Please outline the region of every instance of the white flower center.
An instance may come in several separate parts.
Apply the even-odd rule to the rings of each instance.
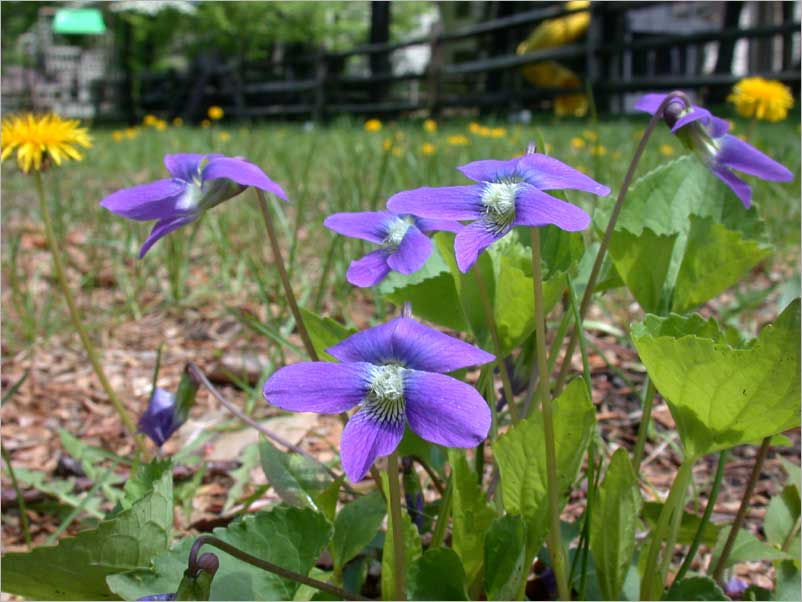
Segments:
[[[513,222],[515,215],[515,203],[516,197],[519,187],[519,183],[515,182],[495,182],[493,183],[486,183],[481,196],[481,200],[483,207],[484,218],[496,232],[506,229]]]
[[[404,367],[394,364],[372,367],[371,380],[365,402],[365,408],[371,417],[380,422],[396,422],[403,417],[405,408],[404,391]]]
[[[384,246],[389,249],[394,250],[398,249],[412,223],[409,218],[396,218],[387,226],[387,234],[384,240]]]
[[[201,184],[199,180],[194,180],[188,184],[184,193],[176,204],[176,209],[182,211],[191,212],[198,208],[203,198],[204,194]]]

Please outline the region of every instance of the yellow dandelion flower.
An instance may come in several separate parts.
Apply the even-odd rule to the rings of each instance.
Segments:
[[[507,132],[505,128],[501,127],[491,128],[489,131],[489,136],[493,138],[502,138],[506,136]]]
[[[402,149],[398,147],[394,147],[393,149],[392,147],[392,155],[396,157],[401,157],[402,155]]]
[[[674,149],[671,145],[667,144],[662,144],[659,149],[662,155],[666,156],[670,156],[674,154]]]
[[[545,152],[547,155],[550,154],[553,149],[553,148],[552,144],[548,143],[545,143]]]
[[[602,157],[606,156],[608,151],[607,150],[605,146],[601,145],[595,145],[595,146],[591,148],[591,155],[596,156]]]
[[[425,156],[430,156],[436,153],[436,145],[429,143],[424,143],[421,147],[421,153]]]
[[[485,126],[481,126],[476,133],[480,136],[483,137],[490,137],[491,133],[491,128]]]
[[[116,130],[112,132],[112,137],[115,142],[120,142],[124,140],[125,138],[125,132],[117,130]]]
[[[389,151],[392,149],[393,145],[393,140],[389,138],[383,140],[383,150],[385,151]]]
[[[208,119],[203,119],[200,124],[202,128],[209,128],[211,125],[211,121]]]
[[[582,134],[584,138],[588,140],[589,141],[594,142],[598,140],[598,135],[595,131],[589,130],[584,130]]]
[[[380,120],[373,118],[375,119],[370,119],[365,122],[364,127],[365,131],[374,133],[379,132],[382,128],[382,123]]]
[[[148,114],[144,116],[143,120],[143,124],[146,126],[154,126],[158,120],[158,119],[159,118],[152,114]]]
[[[571,139],[570,143],[573,149],[578,150],[583,148],[587,145],[584,139],[577,137],[575,137]]]
[[[158,131],[163,131],[167,129],[167,123],[165,120],[159,119],[153,124],[153,127]]]
[[[138,129],[134,127],[130,127],[125,130],[125,134],[126,138],[130,140],[136,138],[138,134]]]
[[[471,122],[469,125],[469,132],[476,134],[480,132],[482,130],[483,126],[476,122]]]
[[[470,140],[466,136],[462,135],[452,135],[447,137],[447,141],[449,145],[456,146],[464,146],[470,144]]]
[[[180,117],[174,117],[172,121],[172,125],[176,127],[179,127],[183,125],[183,119]]]
[[[432,119],[426,119],[423,123],[423,127],[425,131],[429,133],[433,133],[437,132],[438,127],[436,121]]]
[[[395,140],[399,141],[403,141],[406,137],[403,131],[398,131],[394,133],[394,136]]]
[[[750,77],[742,80],[735,85],[727,100],[733,104],[740,115],[744,117],[753,118],[775,122],[785,119],[789,109],[795,104],[790,88],[778,81],[765,79],[758,77]]]
[[[224,110],[220,107],[215,105],[210,107],[207,112],[209,119],[217,121],[221,119],[224,115]]]
[[[221,131],[220,133],[219,131],[218,137],[220,141],[225,142],[229,141],[231,138],[231,134],[225,131]]]
[[[61,165],[62,160],[80,160],[84,157],[75,147],[91,148],[91,139],[86,129],[81,127],[78,120],[65,120],[53,114],[38,116],[30,114],[13,116],[2,120],[1,152],[0,157],[4,161],[16,152],[17,162],[23,172],[39,171],[46,167],[50,158],[57,165]]]

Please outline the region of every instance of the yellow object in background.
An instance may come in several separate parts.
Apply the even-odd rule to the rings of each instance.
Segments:
[[[453,135],[447,137],[447,141],[449,145],[456,146],[464,146],[470,144],[470,140],[466,136],[462,135]]]
[[[430,156],[436,153],[436,148],[434,144],[428,143],[424,143],[421,147],[421,151],[424,156]]]
[[[364,127],[365,131],[372,132],[379,132],[382,128],[382,123],[380,120],[373,118],[375,119],[370,119],[365,122]]]
[[[224,116],[224,112],[222,108],[218,106],[213,106],[209,108],[207,113],[209,118],[212,120],[220,120]]]
[[[727,100],[733,104],[740,116],[775,122],[785,119],[789,110],[793,107],[794,101],[790,88],[775,80],[768,80],[758,77],[750,77],[742,80],[735,85]]]
[[[81,146],[85,148],[91,147],[91,139],[86,128],[81,128],[79,120],[65,120],[54,114],[39,116],[30,113],[2,119],[1,148],[0,159],[6,160],[16,152],[17,162],[23,172],[40,171],[48,166],[50,158],[58,167],[65,160],[81,161],[83,156],[76,147]]]
[[[429,133],[433,133],[437,132],[438,127],[436,121],[432,119],[426,119],[423,124],[424,130]]]
[[[572,43],[585,35],[590,23],[590,12],[585,10],[580,11],[566,16],[545,21],[538,26],[527,39],[518,46],[517,54],[521,55],[544,49],[557,47]],[[554,61],[544,61],[522,67],[524,77],[535,86],[545,88],[581,88],[581,80],[574,72]],[[563,95],[554,98],[554,110],[556,115],[582,117],[587,113],[589,105],[587,96],[579,91],[577,94]],[[564,6],[569,9],[587,8],[591,3],[587,0],[573,0]]]

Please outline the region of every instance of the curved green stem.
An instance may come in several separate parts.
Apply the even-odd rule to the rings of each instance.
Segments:
[[[147,458],[147,451],[141,437],[137,433],[136,425],[114,390],[105,374],[98,354],[81,319],[80,312],[70,289],[47,202],[40,172],[34,172],[34,178],[47,240],[50,249],[57,281],[67,304],[72,325],[78,334],[91,365],[101,385],[121,420],[124,428],[132,438],[139,453]]]
[[[712,578],[716,581],[720,581],[728,559],[736,540],[738,534],[748,511],[751,498],[760,475],[761,470],[769,449],[771,437],[769,436],[763,440],[756,457],[754,466],[742,497],[741,502],[727,539],[712,574]]]
[[[723,477],[727,455],[727,451],[725,450],[719,453],[719,459],[717,468],[702,518],[693,540],[685,558],[674,580],[679,580],[683,578],[689,569],[699,547],[706,528],[710,520],[718,495]]]
[[[388,491],[390,507],[390,518],[392,527],[394,568],[393,572],[394,582],[394,601],[406,601],[405,578],[405,550],[401,511],[401,494],[399,482],[398,459],[397,452],[393,451],[388,457],[387,463]]]
[[[547,366],[545,331],[545,320],[543,300],[539,229],[532,227],[532,270],[533,270],[536,353],[539,377],[538,382],[539,396],[542,408],[546,457],[549,506],[549,526],[548,542],[560,599],[570,601],[570,592],[566,578],[565,565],[560,530],[560,508],[559,504],[560,488],[557,471],[557,464],[552,402],[549,387],[549,377]]]
[[[298,331],[308,355],[312,361],[318,361],[318,356],[310,338],[290,283],[273,223],[268,205],[263,191],[254,187],[270,243],[275,265],[277,270],[292,314],[295,320]]]
[[[510,377],[505,363],[498,330],[489,296],[488,290],[477,264],[472,270],[476,279],[479,291],[480,299],[491,336],[495,348],[496,358],[496,362],[502,381],[504,392],[513,422],[517,422],[519,418],[518,408],[515,404]]]
[[[431,544],[431,548],[440,547],[443,543],[452,507],[453,493],[454,484],[453,481],[453,475],[449,475],[448,482],[441,501],[440,509],[433,533]]]
[[[681,465],[672,485],[668,498],[663,506],[653,533],[645,567],[640,598],[644,600],[658,600],[664,584],[664,577],[658,570],[658,557],[663,542],[669,533],[671,519],[675,512],[682,514],[686,491],[692,477],[693,462],[687,459]],[[670,554],[668,548],[665,553]]]
[[[648,382],[647,387],[644,391],[644,397],[642,401],[642,413],[636,444],[633,450],[632,464],[636,474],[639,474],[644,452],[652,410],[656,393],[656,389],[653,382],[647,375]]]
[[[369,599],[353,593],[333,585],[284,568],[251,555],[228,543],[210,535],[202,535],[195,540],[191,549],[188,564],[188,571],[192,576],[198,573],[198,553],[203,545],[211,545],[246,563],[279,576],[314,588],[334,595],[339,599],[360,601]]]
[[[587,313],[606,252],[619,215],[640,159],[644,152],[651,135],[659,122],[663,117],[663,111],[670,103],[680,100],[688,107],[692,104],[683,92],[675,91],[668,94],[648,123],[625,175],[620,191],[613,209],[603,238],[601,242],[585,289],[580,307],[580,316],[583,320]],[[554,389],[555,394],[559,394],[565,382],[577,341],[577,330],[582,325],[577,323],[572,333]]]

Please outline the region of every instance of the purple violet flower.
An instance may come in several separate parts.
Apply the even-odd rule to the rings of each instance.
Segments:
[[[281,186],[274,182],[257,166],[240,157],[228,157],[218,154],[186,154],[165,155],[164,164],[171,177],[117,191],[104,199],[100,204],[105,208],[121,216],[140,221],[158,220],[140,251],[140,259],[161,238],[180,227],[197,220],[203,212],[239,194],[251,186],[270,192],[286,201],[287,197]]]
[[[400,443],[407,423],[413,431],[427,441],[448,447],[472,448],[486,438],[491,422],[490,410],[483,397],[471,385],[444,374],[458,369],[493,362],[494,356],[469,344],[439,332],[410,318],[402,317],[353,335],[327,350],[342,363],[306,362],[281,368],[264,383],[263,394],[268,402],[285,410],[303,412],[340,413],[361,404],[360,409],[352,415],[343,431],[341,445],[342,465],[350,481],[357,482],[363,478],[377,457],[390,455]]]
[[[741,597],[748,587],[748,583],[737,577],[732,577],[723,583],[723,588],[726,595],[732,598],[736,598]]]
[[[752,191],[750,186],[731,171],[733,169],[767,180],[785,182],[793,180],[792,172],[754,147],[734,136],[727,134],[730,125],[726,120],[716,117],[706,109],[696,105],[686,108],[680,99],[675,102],[670,102],[664,111],[664,118],[672,133],[676,134],[685,146],[694,152],[711,172],[729,186],[747,209],[751,206]],[[649,93],[640,98],[634,108],[651,114],[655,113],[667,95],[656,93]]]
[[[422,218],[456,220],[475,220],[457,234],[455,241],[455,254],[459,269],[464,273],[470,269],[484,249],[507,234],[516,226],[543,226],[551,224],[568,231],[585,230],[591,219],[583,209],[547,194],[542,190],[575,189],[602,196],[607,196],[611,190],[584,174],[553,158],[542,154],[529,153],[508,161],[490,160],[476,161],[458,168],[463,174],[478,183],[473,185],[441,187],[424,187],[394,194],[386,205],[392,211],[411,214]]]
[[[148,402],[148,406],[138,422],[138,431],[146,435],[160,448],[185,421],[199,388],[199,383],[189,371],[185,370],[182,376],[175,394],[159,387],[155,387]]]
[[[357,238],[381,245],[380,248],[351,263],[346,274],[347,280],[353,285],[364,288],[374,286],[383,280],[391,270],[404,274],[411,274],[421,269],[432,253],[432,243],[425,233],[438,230],[458,232],[464,227],[454,221],[418,218],[408,215],[400,215],[387,211],[372,212],[336,213],[325,219],[324,225],[335,232],[348,237]]]

